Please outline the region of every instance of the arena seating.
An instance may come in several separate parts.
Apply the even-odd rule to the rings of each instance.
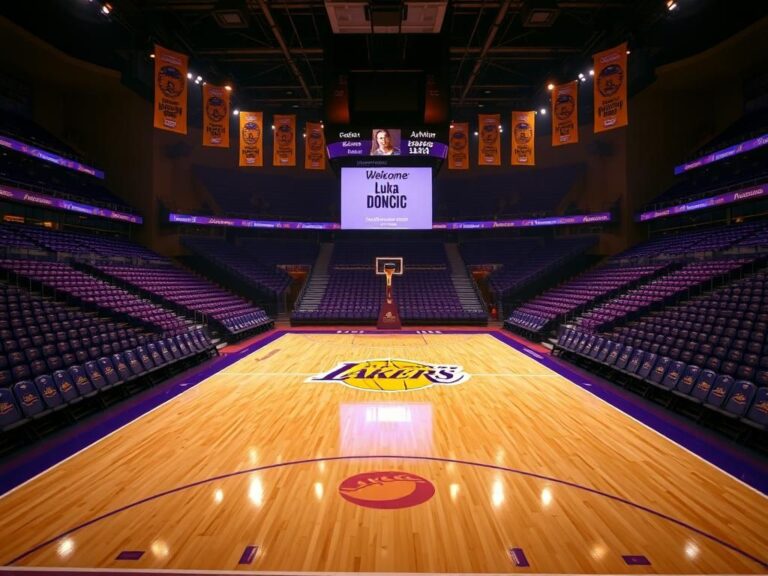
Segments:
[[[259,254],[235,246],[221,239],[198,237],[188,237],[183,239],[183,244],[195,254],[215,267],[220,268],[238,277],[254,288],[275,297],[285,293],[292,281],[290,275],[273,265],[266,265],[259,261]]]
[[[230,334],[234,334],[255,330],[265,330],[273,326],[273,322],[262,309],[207,280],[182,269],[171,267],[148,268],[100,264],[93,268],[110,278],[118,280],[167,305],[177,306],[184,313],[202,317],[205,321],[213,322]]]
[[[768,270],[763,269],[702,295],[645,315],[630,324],[618,327],[602,335],[584,331],[579,327],[568,327],[561,330],[555,351],[566,357],[581,362],[607,376],[614,381],[662,398],[669,406],[683,400],[682,410],[693,411],[698,418],[716,414],[733,424],[737,422],[751,428],[768,429],[768,304]]]
[[[5,259],[0,261],[0,268],[21,278],[37,282],[44,288],[66,297],[76,303],[97,308],[107,313],[120,316],[137,323],[145,324],[156,330],[171,335],[187,331],[188,322],[181,316],[131,292],[81,270],[75,269],[68,263],[39,260],[15,260]]]
[[[100,409],[107,397],[126,396],[128,388],[122,386],[132,382],[131,389],[151,384],[214,353],[213,345],[204,330],[196,329],[173,335],[163,335],[146,331],[143,325],[120,322],[115,318],[36,294],[0,281],[0,431],[4,432],[55,415],[67,415],[68,422],[87,405],[87,414]],[[3,433],[0,451],[8,449],[9,436]],[[54,427],[65,422],[57,417],[50,425]]]
[[[596,242],[596,238],[592,236],[558,239],[520,238],[497,240],[481,240],[465,242],[460,245],[460,250],[465,262],[468,266],[491,266],[494,270],[488,278],[489,287],[499,297],[520,289],[535,280],[556,269],[591,248]]]

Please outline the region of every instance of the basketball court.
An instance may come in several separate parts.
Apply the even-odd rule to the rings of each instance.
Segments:
[[[233,354],[218,372],[184,382],[162,403],[0,497],[0,558],[6,572],[24,568],[83,570],[176,571],[471,573],[765,573],[768,566],[765,494],[721,470],[597,395],[590,383],[564,377],[545,356],[494,332],[409,331],[396,335],[366,331],[282,331]]]

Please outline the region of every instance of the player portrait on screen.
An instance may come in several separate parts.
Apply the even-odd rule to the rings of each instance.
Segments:
[[[395,145],[399,143],[400,137],[400,130],[378,129],[374,129],[373,132],[371,155],[379,156],[401,155],[400,148]]]

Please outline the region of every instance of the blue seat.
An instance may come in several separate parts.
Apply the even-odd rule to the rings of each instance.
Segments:
[[[716,373],[709,369],[702,369],[700,374],[690,394],[690,398],[698,402],[704,402],[707,398],[717,377]]]
[[[48,375],[41,375],[36,378],[35,379],[34,383],[44,403],[48,408],[57,409],[64,406],[65,403],[52,377]]]
[[[46,412],[46,407],[35,385],[30,381],[22,381],[16,383],[13,387],[14,394],[24,416],[30,417],[40,416]]]
[[[85,373],[95,389],[104,389],[109,387],[109,386],[103,374],[102,374],[97,361],[93,360],[84,363],[83,368]]]
[[[74,403],[80,400],[81,397],[70,376],[66,370],[61,369],[53,372],[53,380],[63,400],[68,403]]]
[[[120,383],[121,379],[114,367],[112,360],[108,357],[102,357],[97,360],[98,366],[108,385],[113,386]]]
[[[731,394],[723,408],[724,412],[734,417],[740,418],[745,415],[755,396],[757,389],[753,383],[744,380],[740,380],[735,382],[732,388]]]
[[[17,427],[24,423],[25,419],[17,404],[16,400],[12,391],[8,388],[0,388],[0,431],[7,431]]]

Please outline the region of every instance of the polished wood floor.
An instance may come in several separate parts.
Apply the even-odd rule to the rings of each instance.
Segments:
[[[353,335],[287,334],[0,499],[0,564],[47,567],[280,571],[611,573],[764,573],[768,551],[768,505],[767,498],[489,335]],[[340,384],[305,382],[344,361],[390,358],[460,365],[472,378],[460,384],[399,392],[364,391]],[[387,511],[359,506],[341,497],[338,486],[351,476],[376,470],[419,475],[434,485],[434,496],[420,505]],[[512,561],[509,549],[519,549],[530,567],[520,567]],[[259,546],[250,564],[239,564],[247,546]],[[645,557],[649,565],[627,565],[623,556]],[[144,552],[138,560],[116,560],[125,551]]]

